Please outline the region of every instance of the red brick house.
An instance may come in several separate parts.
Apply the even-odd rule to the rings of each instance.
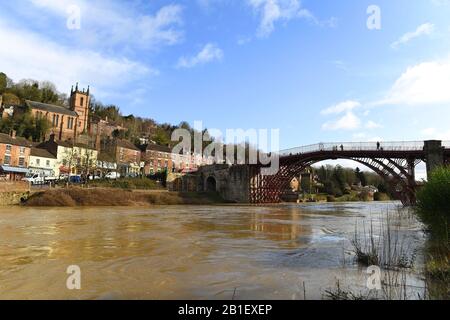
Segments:
[[[0,133],[0,181],[20,181],[28,172],[29,161],[32,143],[25,139],[20,137],[16,137],[14,130],[10,135]]]
[[[108,140],[102,143],[102,148],[101,152],[108,154],[114,158],[117,164],[117,168],[120,174],[124,177],[135,176],[140,175],[142,170],[141,161],[141,150],[132,143],[130,141],[118,139]]]

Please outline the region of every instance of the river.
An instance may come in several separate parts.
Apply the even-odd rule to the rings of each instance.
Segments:
[[[397,219],[390,222],[400,226],[402,235],[417,254],[415,269],[419,269],[423,261],[421,254],[425,241],[421,225],[406,212],[402,213],[398,203],[360,203],[300,205],[292,204],[260,207],[246,206],[174,206],[146,208],[57,208],[45,209],[14,207],[0,209],[0,299],[306,299],[322,299],[326,290],[335,287],[337,279],[355,290],[365,290],[368,275],[365,269],[355,264],[351,241],[354,236],[356,223],[379,225],[386,212],[396,212]],[[68,290],[66,283],[68,277],[67,268],[72,265],[79,266],[81,271],[81,290]],[[422,285],[418,275],[407,275],[413,287]]]

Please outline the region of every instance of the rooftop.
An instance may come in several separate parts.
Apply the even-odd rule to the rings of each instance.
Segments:
[[[58,158],[50,153],[50,152],[45,149],[37,148],[32,148],[31,151],[31,156],[39,157],[44,158],[48,158],[55,159]]]
[[[31,108],[49,112],[56,113],[64,114],[70,116],[76,117],[79,115],[74,111],[66,107],[48,104],[33,101],[27,100],[25,102],[27,106]]]
[[[140,151],[140,149],[134,145],[134,144],[127,140],[122,140],[118,139],[116,142],[117,146],[127,149],[129,149],[133,150]]]
[[[12,138],[10,135],[6,134],[0,133],[0,143],[12,145],[14,145],[26,147],[31,147],[32,145],[32,143],[24,138],[20,137]]]
[[[146,148],[147,151],[155,151],[168,153],[172,153],[172,151],[169,147],[155,144],[149,144]]]

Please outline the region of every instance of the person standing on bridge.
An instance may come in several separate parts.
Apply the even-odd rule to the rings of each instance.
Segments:
[[[341,143],[340,149],[341,147],[341,151],[344,151],[344,147]]]
[[[377,150],[380,150],[381,145],[380,142],[377,142]]]

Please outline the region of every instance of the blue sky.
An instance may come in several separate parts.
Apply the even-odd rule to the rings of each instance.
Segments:
[[[118,105],[124,112],[153,118],[159,122],[203,121],[206,127],[223,129],[230,128],[280,128],[282,149],[325,141],[417,140],[434,138],[450,140],[450,2],[442,0],[390,0],[348,0],[336,1],[314,0],[157,0],[115,1],[59,0],[19,0],[12,2],[2,1],[0,5],[0,69],[16,81],[25,78],[53,81],[61,92],[69,92],[71,85],[77,82],[84,86],[90,85],[97,100]],[[381,10],[381,30],[369,30],[367,8],[375,3]],[[67,22],[73,12],[72,4],[80,7],[81,29],[67,28]]]

